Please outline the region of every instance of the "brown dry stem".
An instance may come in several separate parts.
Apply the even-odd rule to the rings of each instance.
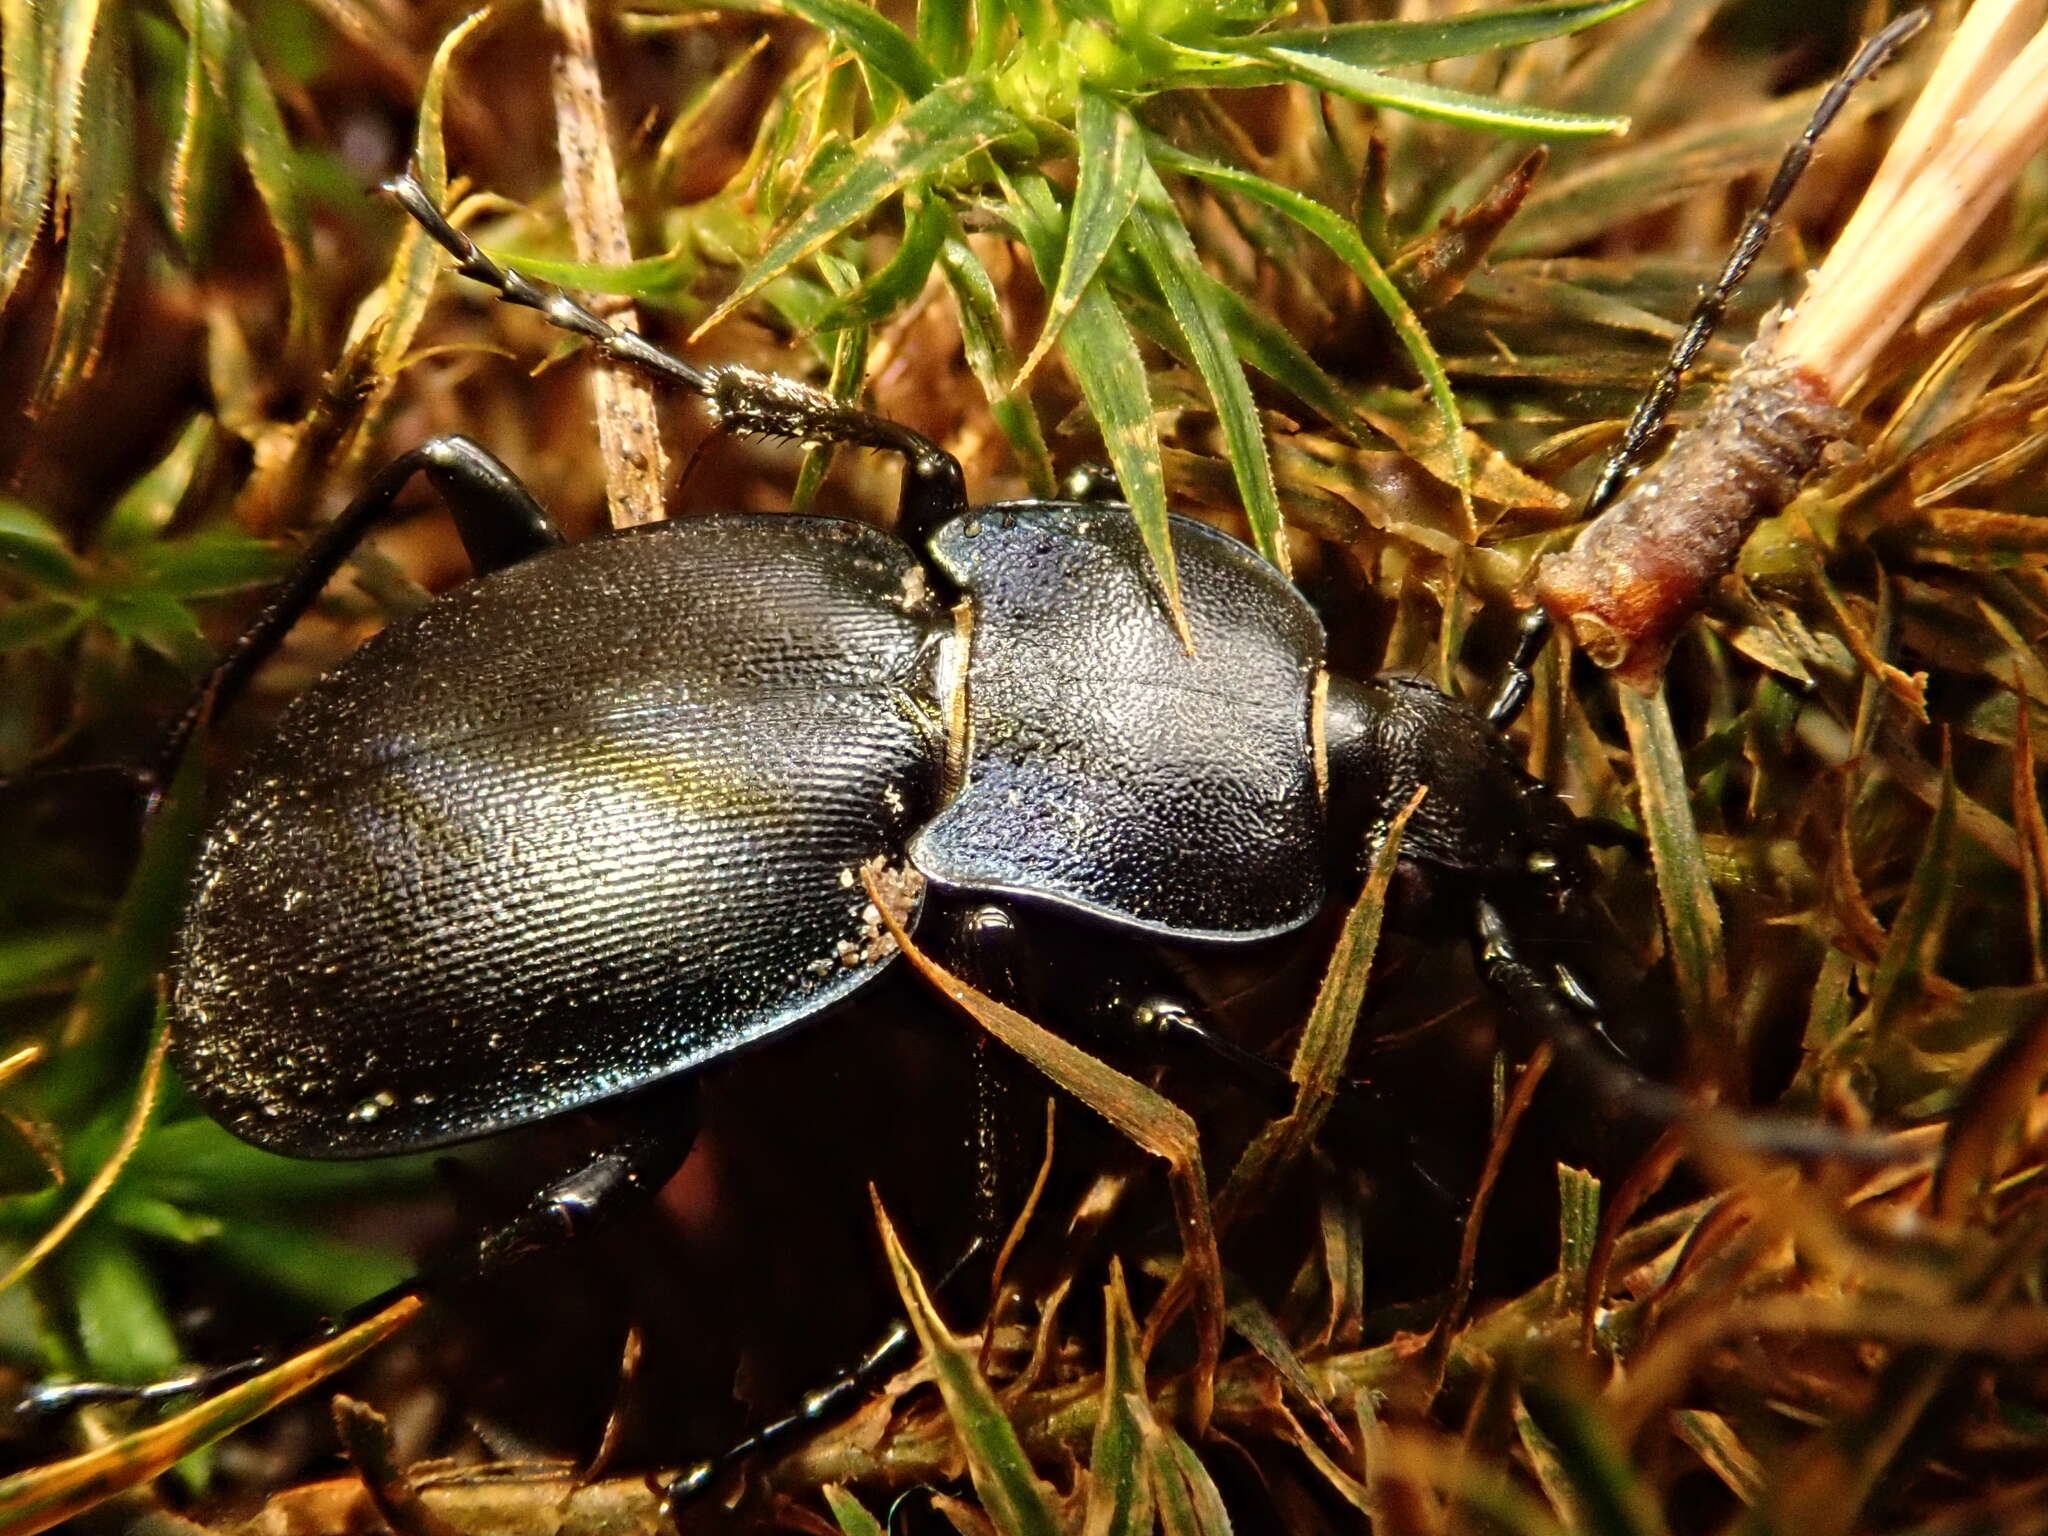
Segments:
[[[558,40],[552,81],[565,202],[579,260],[623,265],[631,259],[586,0],[545,0],[545,12]],[[612,523],[616,528],[654,522],[662,518],[667,468],[653,390],[646,380],[625,365],[593,359],[592,384]],[[597,306],[611,322],[637,330],[638,322],[630,301]]]

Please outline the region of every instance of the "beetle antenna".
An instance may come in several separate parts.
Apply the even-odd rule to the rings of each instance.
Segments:
[[[1739,234],[1716,280],[1702,289],[1689,320],[1653,384],[1632,414],[1619,445],[1604,465],[1582,508],[1582,517],[1592,518],[1614,498],[1631,472],[1644,460],[1649,443],[1659,433],[1687,373],[1725,316],[1730,301],[1763,248],[1779,213],[1810,163],[1817,144],[1854,91],[1930,20],[1925,7],[1903,13],[1870,38],[1821,97],[1799,138],[1786,151],[1767,190]],[[1538,605],[1524,616],[1515,654],[1486,713],[1490,723],[1503,731],[1519,717],[1533,686],[1531,670],[1547,642],[1552,624],[1547,610]]]
[[[898,533],[920,545],[940,526],[966,509],[964,472],[956,458],[920,432],[848,404],[801,381],[732,364],[700,369],[657,346],[635,330],[612,325],[554,285],[535,280],[496,261],[451,223],[410,168],[384,187],[454,260],[460,273],[495,289],[504,301],[534,309],[556,327],[588,339],[602,355],[633,365],[706,398],[718,429],[813,444],[844,443],[900,454],[906,466],[899,506]]]
[[[715,393],[715,377],[711,372],[693,366],[651,342],[637,331],[612,325],[553,284],[541,282],[495,261],[465,233],[455,228],[410,167],[382,188],[454,259],[459,273],[494,289],[505,302],[534,309],[555,326],[589,340],[603,355],[638,367],[708,398]]]
[[[1899,16],[1865,42],[1854,58],[1824,93],[1798,139],[1786,151],[1769,186],[1738,237],[1717,279],[1701,293],[1685,330],[1680,335],[1650,391],[1638,405],[1615,452],[1606,462],[1582,510],[1589,518],[1609,503],[1661,427],[1687,372],[1724,317],[1729,302],[1763,248],[1782,208],[1810,163],[1817,144],[1857,86],[1884,64],[1901,44],[1919,32],[1930,20],[1926,8],[1916,8]]]

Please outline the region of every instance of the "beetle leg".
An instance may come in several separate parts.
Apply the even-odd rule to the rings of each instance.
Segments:
[[[1062,492],[1071,499],[1084,502],[1123,503],[1126,499],[1120,480],[1112,466],[1098,461],[1087,461],[1075,466],[1062,481]]]
[[[982,1241],[999,1244],[1013,1202],[1004,1187],[1005,1171],[1019,1165],[1018,1098],[1014,1055],[998,1046],[985,1031],[976,1031],[972,1042],[976,1146],[975,1221]],[[939,937],[952,968],[971,984],[1030,1016],[1036,1016],[1041,965],[1027,934],[1010,908],[999,902],[983,901],[949,911]]]
[[[553,325],[587,339],[599,353],[705,397],[719,429],[811,443],[842,443],[900,454],[905,466],[899,510],[899,535],[920,547],[935,529],[966,509],[964,474],[957,459],[917,431],[849,405],[801,381],[736,365],[698,368],[660,347],[636,331],[609,323],[560,289],[502,265],[452,225],[410,169],[384,188],[455,259],[459,273],[495,289],[504,301],[536,310]]]
[[[845,1415],[908,1358],[915,1336],[909,1321],[898,1318],[854,1365],[837,1377],[803,1396],[793,1413],[760,1428],[727,1450],[682,1470],[662,1489],[662,1511],[671,1521],[678,1510],[700,1496],[726,1471],[745,1459],[772,1452]],[[949,1291],[984,1248],[984,1238],[976,1235],[940,1279],[939,1291]]]
[[[1533,669],[1544,648],[1551,630],[1551,621],[1546,610],[1536,607],[1525,613],[1521,621],[1516,647],[1496,694],[1485,711],[1488,722],[1498,730],[1504,731],[1519,717],[1534,687]]]
[[[390,513],[399,493],[415,473],[422,473],[448,503],[467,555],[480,572],[499,569],[564,542],[542,506],[501,461],[465,436],[439,436],[400,456],[381,469],[343,511],[317,532],[297,563],[248,628],[228,647],[163,743],[155,766],[158,785],[166,784],[194,730],[229,707],[320,594],[337,569],[369,532]]]
[[[643,1092],[591,1115],[600,1125],[601,1150],[543,1187],[513,1219],[487,1230],[455,1260],[436,1266],[354,1308],[322,1329],[315,1341],[343,1332],[407,1295],[441,1296],[495,1273],[528,1255],[574,1240],[651,1199],[682,1164],[697,1131],[693,1085]],[[269,1349],[246,1359],[143,1385],[96,1382],[57,1383],[28,1390],[16,1402],[15,1413],[35,1419],[101,1403],[156,1404],[176,1397],[213,1394],[272,1367],[307,1347],[303,1344],[289,1350]]]
[[[1598,1024],[1591,998],[1567,970],[1549,974],[1521,953],[1503,916],[1492,903],[1481,898],[1475,908],[1474,948],[1482,976],[1518,1016],[1531,1024],[1556,1051],[1561,1062],[1570,1064],[1615,1115],[1638,1119],[1660,1128],[1676,1123],[1693,1123],[1707,1136],[1724,1136],[1751,1152],[1799,1158],[1834,1157],[1869,1163],[1898,1162],[1917,1154],[1887,1135],[1845,1130],[1808,1117],[1782,1112],[1723,1109],[1646,1078],[1626,1064]]]

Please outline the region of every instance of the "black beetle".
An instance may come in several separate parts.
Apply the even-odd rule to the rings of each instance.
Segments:
[[[1428,786],[1401,844],[1404,906],[1470,936],[1484,977],[1553,1040],[1582,1042],[1592,1002],[1564,968],[1525,960],[1513,938],[1517,914],[1575,912],[1595,873],[1588,847],[1619,839],[1523,770],[1502,734],[1524,694],[1534,630],[1499,701],[1478,711],[1413,678],[1350,679],[1325,670],[1323,626],[1304,596],[1245,545],[1197,521],[1172,522],[1192,648],[1173,632],[1131,516],[1107,476],[1076,484],[1073,499],[968,506],[959,463],[921,435],[772,374],[694,367],[485,256],[407,176],[389,189],[468,274],[625,361],[705,396],[724,429],[891,450],[906,463],[897,538],[849,520],[783,515],[699,516],[568,545],[509,470],[468,439],[441,437],[389,464],[315,541],[281,590],[222,660],[168,746],[172,763],[201,719],[229,704],[416,472],[447,500],[478,578],[391,625],[297,698],[230,787],[200,851],[173,967],[172,1053],[193,1094],[237,1135],[291,1156],[351,1159],[432,1148],[606,1103],[613,1139],[480,1241],[457,1271],[469,1275],[583,1230],[623,1197],[658,1189],[689,1149],[693,1119],[653,1088],[793,1028],[874,981],[896,953],[870,889],[969,972],[1003,972],[978,949],[1018,943],[1039,910],[1174,944],[1235,945],[1296,930],[1355,881],[1395,812]],[[155,1398],[224,1380],[247,1363],[156,1387],[53,1386],[28,1400],[44,1411],[102,1397]],[[1150,993],[1130,1007],[1133,1032],[1178,1029],[1244,1061],[1182,1005]],[[757,1446],[845,1401],[837,1388],[748,1443]]]
[[[393,190],[473,278],[709,396],[721,425],[775,436],[887,446],[906,456],[903,540],[846,520],[773,514],[697,517],[566,545],[506,469],[467,439],[442,438],[397,461],[356,501],[227,661],[208,699],[219,708],[416,469],[449,499],[479,578],[386,629],[298,698],[234,782],[204,841],[174,963],[173,1054],[192,1091],[225,1125],[262,1147],[306,1157],[371,1157],[465,1140],[615,1097],[717,1060],[796,1025],[872,981],[895,953],[865,886],[877,874],[911,926],[930,887],[955,899],[1057,908],[1167,941],[1218,945],[1267,938],[1304,925],[1359,867],[1360,851],[1421,784],[1431,787],[1402,844],[1415,884],[1484,912],[1489,971],[1517,964],[1499,912],[1534,899],[1564,907],[1590,878],[1586,829],[1477,711],[1409,678],[1354,681],[1324,671],[1322,624],[1298,590],[1241,542],[1190,519],[1172,525],[1193,648],[1168,624],[1128,508],[1107,499],[966,505],[958,463],[926,439],[793,382],[737,368],[697,371],[486,258],[406,179]]]

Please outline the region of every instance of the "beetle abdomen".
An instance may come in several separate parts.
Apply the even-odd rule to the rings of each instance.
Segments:
[[[931,802],[943,747],[926,676],[936,618],[909,550],[873,530],[820,518],[731,517],[672,524],[552,551],[478,580],[384,631],[301,697],[236,783],[202,850],[178,958],[175,1010],[178,1063],[207,1107],[246,1138],[299,1155],[354,1156],[425,1147],[552,1115],[724,1055],[797,1022],[868,981],[890,956],[859,878],[863,864],[888,865]]]
[[[1315,776],[1311,702],[1325,644],[1320,622],[1301,594],[1250,548],[1203,524],[1175,517],[1171,531],[1195,650],[1190,654],[1170,627],[1130,511],[1120,504],[1012,503],[974,509],[935,534],[932,553],[973,604],[967,684],[968,738],[963,782],[951,802],[910,845],[916,867],[944,885],[1037,898],[1178,938],[1244,940],[1284,931],[1305,922],[1323,902],[1322,815]]]

